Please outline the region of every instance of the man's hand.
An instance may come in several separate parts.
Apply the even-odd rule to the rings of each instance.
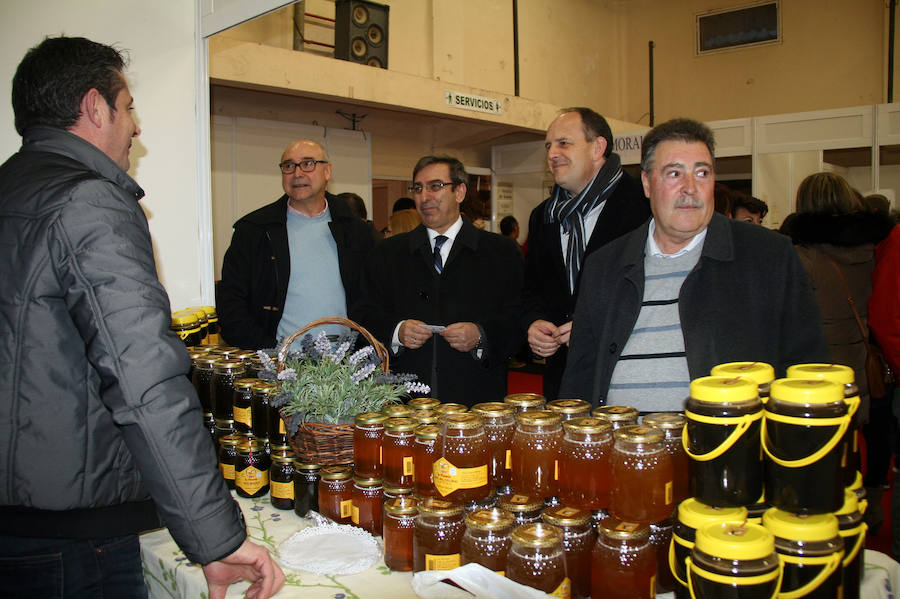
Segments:
[[[266,549],[246,539],[237,550],[221,560],[212,562],[202,567],[208,585],[210,599],[224,599],[228,587],[235,582],[246,580],[252,583],[245,594],[248,599],[268,599],[284,585],[284,574]]]
[[[545,358],[551,356],[557,352],[561,343],[557,336],[559,327],[548,321],[539,319],[535,321],[529,326],[527,334],[528,342],[532,352],[537,355]],[[568,329],[565,335],[566,343],[568,340]],[[572,323],[567,323],[570,331]]]
[[[428,339],[432,337],[433,332],[423,326],[425,324],[421,321],[412,319],[407,319],[401,323],[398,333],[398,338],[402,345],[410,349],[416,349],[421,348]]]
[[[476,324],[469,322],[459,322],[447,326],[445,330],[440,334],[449,344],[452,348],[462,352],[467,352],[473,350],[479,342],[481,335]]]
[[[557,341],[560,346],[564,344],[568,346],[569,344],[572,326],[572,320],[559,326],[553,336]]]

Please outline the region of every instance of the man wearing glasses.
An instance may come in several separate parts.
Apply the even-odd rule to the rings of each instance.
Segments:
[[[394,356],[392,367],[394,371],[413,373],[432,388],[431,395],[445,402],[458,402],[469,406],[481,402],[502,400],[507,390],[507,361],[521,343],[522,332],[518,324],[523,280],[523,260],[513,241],[500,235],[480,230],[460,214],[460,205],[466,196],[467,176],[462,162],[452,157],[426,156],[419,160],[414,170],[410,191],[423,224],[411,231],[391,237],[379,244],[365,268],[362,286],[362,301],[354,305],[354,317],[390,347]]]
[[[291,334],[311,321],[324,316],[347,316],[347,308],[357,297],[363,259],[374,245],[374,239],[366,224],[355,217],[346,203],[325,190],[332,175],[332,166],[323,147],[314,141],[300,140],[290,144],[284,152],[279,163],[285,196],[248,214],[235,223],[232,241],[224,257],[221,280],[217,286],[217,308],[223,336],[227,343],[243,348],[254,349],[274,347],[277,340]]]

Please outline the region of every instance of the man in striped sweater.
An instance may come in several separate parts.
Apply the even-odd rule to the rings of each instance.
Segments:
[[[641,167],[644,192],[649,197],[653,219],[590,256],[582,273],[582,289],[576,306],[569,357],[559,396],[582,398],[596,404],[630,405],[643,412],[683,410],[691,379],[707,375],[714,365],[739,359],[772,363],[779,377],[793,363],[826,361],[830,360],[818,309],[809,282],[789,239],[765,228],[734,221],[714,213],[714,139],[711,131],[703,124],[687,119],[676,119],[657,126],[643,138]]]

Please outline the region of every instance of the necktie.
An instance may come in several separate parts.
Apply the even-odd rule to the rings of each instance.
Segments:
[[[442,274],[443,263],[440,250],[443,244],[447,241],[447,237],[443,235],[439,235],[435,238],[434,243],[433,258],[435,270],[436,270],[438,274]]]

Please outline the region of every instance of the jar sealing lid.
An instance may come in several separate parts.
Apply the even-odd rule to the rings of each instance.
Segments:
[[[243,378],[235,381],[233,386],[235,390],[251,390],[257,386],[259,379],[251,378]]]
[[[647,524],[636,522],[628,522],[612,517],[607,517],[602,519],[598,523],[598,530],[608,538],[620,540],[632,540],[645,539],[649,538],[650,530]]]
[[[679,522],[686,526],[695,530],[711,523],[723,522],[742,523],[747,520],[747,507],[714,507],[703,503],[692,497],[683,501],[679,504],[677,512]]]
[[[384,510],[389,514],[397,516],[410,516],[418,514],[417,500],[412,497],[395,497],[384,502]]]
[[[512,494],[501,497],[498,501],[498,507],[499,507],[509,512],[516,513],[530,512],[541,509],[545,504],[542,498],[525,494]]]
[[[580,399],[558,399],[548,402],[546,406],[547,409],[561,414],[571,415],[572,414],[586,414],[590,412],[592,406],[587,402]]]
[[[465,519],[467,526],[475,530],[488,531],[493,531],[511,528],[515,523],[514,517],[508,512],[502,509],[496,508],[480,509],[470,512]]]
[[[626,426],[614,432],[616,441],[623,441],[631,443],[654,443],[661,442],[665,439],[665,435],[662,430],[652,426],[642,424],[640,425],[634,425]]]
[[[645,415],[641,423],[665,430],[669,430],[680,429],[684,427],[686,423],[686,419],[683,414],[675,412],[659,412]]]
[[[459,414],[463,413],[468,412],[468,407],[462,404],[456,403],[442,403],[434,408],[434,411],[442,416],[452,414]]]
[[[696,549],[714,557],[719,557],[729,560],[751,560],[767,558],[774,553],[774,535],[760,524],[746,523],[742,524],[726,523],[714,523],[706,526],[697,531],[695,543]]]
[[[244,365],[243,361],[239,360],[224,359],[217,362],[214,366],[214,371],[217,373],[242,372],[244,369]]]
[[[435,424],[421,424],[415,429],[416,439],[431,440],[436,439],[440,431],[440,427]]]
[[[714,376],[741,377],[749,379],[758,385],[763,385],[772,382],[775,378],[774,368],[769,364],[762,362],[731,362],[714,366],[710,374]]]
[[[589,511],[563,505],[546,508],[541,515],[545,523],[561,527],[583,526],[591,520],[591,514]]]
[[[847,366],[836,364],[811,363],[809,364],[799,364],[788,367],[786,374],[788,378],[823,379],[844,385],[854,383],[855,379],[853,369]]]
[[[420,397],[411,399],[407,402],[407,406],[411,409],[417,410],[418,409],[432,409],[441,404],[440,400],[428,397]]]
[[[386,414],[378,412],[364,412],[355,416],[355,423],[358,425],[374,425],[383,424],[388,417]]]
[[[787,378],[785,379],[778,379],[772,383],[770,397],[778,402],[784,402],[797,403],[806,405],[815,404],[844,403],[843,385],[824,379],[813,379]]]
[[[471,430],[483,428],[483,421],[479,414],[472,413],[464,413],[460,414],[446,414],[442,420],[443,426],[446,430]]]
[[[611,405],[599,406],[592,411],[592,416],[606,419],[612,422],[632,421],[636,422],[639,414],[637,409],[631,406]]]
[[[519,408],[535,408],[542,407],[546,404],[546,400],[544,396],[536,393],[517,393],[507,395],[504,399],[504,403],[507,403]]]
[[[539,426],[556,425],[560,424],[562,420],[560,414],[547,410],[532,410],[518,413],[516,417],[519,423],[530,426]]]
[[[406,417],[413,413],[411,409],[405,405],[401,404],[388,404],[382,408],[381,412],[390,418],[397,417]]]
[[[384,421],[385,430],[391,432],[405,432],[412,431],[420,424],[412,418],[406,417],[391,417]]]
[[[328,466],[321,469],[320,472],[321,478],[324,480],[338,481],[343,480],[350,480],[352,476],[351,469],[344,466]]]
[[[515,412],[515,407],[509,403],[495,402],[484,402],[472,406],[471,411],[482,415],[483,417],[494,418],[505,416],[512,416]]]
[[[564,422],[563,427],[567,432],[586,434],[603,434],[612,432],[613,424],[606,419],[593,417],[580,417]]]
[[[419,514],[438,516],[453,516],[462,514],[464,509],[462,505],[431,497],[427,497],[418,503]]]
[[[537,522],[520,525],[516,527],[510,534],[511,539],[514,543],[533,548],[546,548],[561,547],[563,540],[561,532],[554,526],[544,523]]]
[[[353,480],[355,484],[361,487],[381,487],[383,480],[380,478],[374,478],[353,476]]]
[[[758,384],[746,378],[730,376],[707,376],[694,379],[690,384],[690,394],[691,398],[701,401],[713,403],[726,403],[743,402],[753,400],[758,400]]]

